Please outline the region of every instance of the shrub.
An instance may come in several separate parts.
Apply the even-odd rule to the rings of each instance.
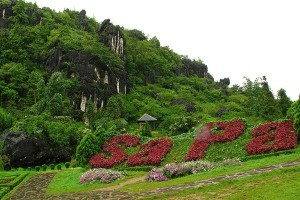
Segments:
[[[28,167],[27,170],[30,171],[32,170],[32,167]]]
[[[165,181],[169,180],[165,175],[164,177],[163,172],[162,168],[155,168],[153,169],[149,172],[148,173],[146,177],[146,181],[150,182],[159,181]]]
[[[59,164],[56,166],[57,170],[61,170],[62,167],[61,164]]]
[[[97,154],[93,156],[90,160],[90,165],[95,168],[98,167],[106,168],[110,168],[117,164],[121,163],[127,159],[127,156],[124,150],[120,147],[119,148],[119,144],[124,144],[124,146],[129,147],[133,147],[138,145],[139,143],[139,138],[135,136],[128,134],[123,134],[125,135],[120,135],[115,137],[111,139],[104,145],[103,150],[110,153],[111,157],[107,159],[105,154]]]
[[[230,160],[226,160],[217,164],[206,161],[194,161],[179,163],[166,164],[164,167],[159,168],[155,168],[153,169],[147,174],[146,179],[148,182],[159,181],[166,181],[172,178],[180,177],[183,176],[191,174],[195,174],[206,171],[209,171],[219,166],[232,165],[240,164],[240,162]]]
[[[103,183],[110,183],[114,181],[123,177],[123,175],[121,172],[113,171],[101,168],[93,168],[95,169],[91,169],[81,175],[80,181],[82,184],[87,182],[92,183],[98,182]]]
[[[172,142],[170,138],[160,138],[162,139],[152,140],[148,142],[149,143],[144,144],[139,147],[140,151],[135,154],[129,157],[127,161],[128,166],[152,165],[156,166],[160,165],[160,163],[163,157],[171,150],[172,146]]]
[[[89,132],[83,137],[83,138],[78,146],[76,150],[76,159],[79,163],[79,164],[83,165],[87,163],[91,157],[98,153],[100,149],[99,144],[99,142],[97,138],[93,133]]]
[[[196,138],[188,152],[187,157],[186,155],[185,161],[188,161],[201,159],[205,157],[205,153],[209,146],[214,143],[223,143],[235,140],[236,139],[243,133],[245,129],[245,125],[243,121],[241,120],[234,120],[236,121],[210,123],[206,124],[199,132],[197,138]]]
[[[190,131],[195,124],[196,126],[196,122],[197,123],[193,117],[189,116],[181,116],[183,117],[178,117],[176,118],[176,122],[172,124],[169,128],[169,131],[170,129],[172,135],[176,135],[184,133]]]
[[[37,172],[40,171],[40,166],[35,166],[35,169]]]
[[[293,123],[294,127],[298,134],[298,138],[300,141],[300,97],[298,100],[293,103],[290,109],[291,115],[292,115]]]
[[[54,164],[50,164],[50,169],[53,170],[55,169],[55,165]]]
[[[70,166],[70,162],[66,162],[65,164],[65,168],[68,169]]]
[[[42,170],[45,171],[47,170],[47,165],[45,164],[42,165]]]
[[[286,121],[282,122],[270,122],[259,126],[255,128],[254,129],[251,133],[254,137],[246,146],[247,153],[250,155],[260,154],[264,153],[268,153],[272,150],[276,151],[274,152],[285,150],[292,149],[297,147],[297,134],[295,130],[293,128],[293,122],[291,121]]]

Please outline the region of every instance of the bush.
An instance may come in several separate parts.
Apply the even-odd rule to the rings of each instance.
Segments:
[[[78,146],[76,150],[76,160],[80,163],[78,164],[84,165],[88,163],[90,158],[96,154],[97,154],[100,149],[98,139],[93,133],[89,132],[83,137],[83,138]]]
[[[32,167],[28,167],[27,170],[30,171],[32,170]]]
[[[294,128],[298,134],[298,140],[300,140],[300,99],[299,99],[293,103],[290,109],[290,111],[292,115],[293,122]]]
[[[50,164],[50,169],[53,170],[55,169],[55,165],[54,164]]]
[[[110,183],[123,177],[123,175],[122,173],[117,171],[113,171],[101,168],[94,168],[96,169],[91,169],[81,175],[80,181],[82,184],[87,182],[91,183],[95,182],[106,183]]]
[[[55,167],[57,167],[57,170],[61,170],[62,167],[61,164],[59,164]]]
[[[47,170],[47,165],[45,164],[42,165],[42,170],[45,171]]]
[[[40,166],[35,166],[35,169],[37,172],[40,171]]]
[[[70,162],[66,162],[65,164],[65,168],[68,169],[70,166]]]
[[[195,126],[197,123],[193,117],[189,116],[184,116],[182,117],[178,117],[176,118],[176,122],[169,127],[169,131],[170,130],[172,135],[176,135],[181,134],[187,132],[191,130],[193,126]]]
[[[75,168],[79,166],[79,163],[75,160],[71,160],[70,165],[70,167]]]

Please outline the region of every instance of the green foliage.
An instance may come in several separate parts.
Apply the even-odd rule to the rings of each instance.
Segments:
[[[40,171],[41,166],[40,168],[40,166],[35,166],[35,169],[37,172]]]
[[[293,121],[294,127],[298,134],[298,138],[300,138],[300,99],[296,100],[298,101],[293,102],[291,106],[291,110],[290,113],[291,111]]]
[[[50,164],[50,169],[53,170],[55,169],[55,165],[54,164]]]
[[[69,162],[65,162],[65,168],[68,169],[69,168],[71,163]]]
[[[196,124],[196,121],[190,116],[185,116],[183,117],[179,117],[175,118],[176,122],[169,127],[171,134],[172,135],[176,135],[187,132],[193,128]]]
[[[47,170],[47,165],[45,164],[42,165],[42,170],[45,171]]]
[[[62,168],[61,164],[57,164],[56,166],[57,170],[61,170]]]
[[[6,129],[10,128],[13,124],[14,120],[15,120],[11,114],[7,113],[8,112],[4,109],[0,107],[0,132],[1,132]]]
[[[3,154],[4,141],[0,141],[0,171],[5,169],[5,166],[9,164],[10,161],[8,157],[6,156],[8,155]]]
[[[76,160],[82,165],[84,165],[88,163],[90,158],[99,152],[100,148],[99,143],[97,136],[89,131],[88,131],[82,139],[76,150]]]
[[[151,137],[152,136],[151,133],[152,128],[150,123],[148,122],[142,124],[141,136],[147,137]]]
[[[85,129],[84,125],[80,123],[74,121],[67,118],[64,122],[64,118],[60,119],[56,119],[51,117],[47,115],[41,116],[28,116],[25,118],[14,123],[12,130],[19,130],[24,131],[37,137],[47,139],[52,138],[50,139],[60,146],[60,148],[69,151],[73,147],[78,145],[83,135],[82,131]]]
[[[285,90],[281,88],[278,92],[277,95],[277,100],[280,111],[283,117],[285,117],[287,114],[287,112],[290,107],[292,103],[292,102],[288,96],[287,97],[286,92]]]
[[[243,89],[248,99],[245,106],[249,114],[255,115],[262,118],[270,121],[275,119],[280,116],[280,112],[278,108],[277,103],[270,89],[265,77],[261,78],[257,78],[253,83],[250,79],[246,78],[247,83],[244,83],[244,87]]]

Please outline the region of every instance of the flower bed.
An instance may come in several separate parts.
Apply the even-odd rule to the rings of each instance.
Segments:
[[[133,147],[138,145],[139,143],[139,138],[135,136],[127,134],[123,134],[125,135],[121,135],[114,137],[107,142],[103,147],[104,152],[109,152],[111,156],[111,157],[107,159],[105,154],[97,154],[93,156],[90,160],[90,165],[94,168],[110,168],[117,164],[121,163],[127,159],[127,156],[125,152],[119,145],[120,144],[124,144],[125,147]]]
[[[101,168],[93,168],[95,169],[91,169],[81,175],[80,180],[80,181],[82,184],[87,183],[94,183],[98,182],[103,183],[110,183],[123,177],[124,176],[121,172],[113,171]]]
[[[288,120],[290,121],[278,122],[270,122],[259,126],[254,129],[251,133],[252,134],[254,138],[246,145],[246,150],[249,155],[255,155],[259,154],[268,153],[272,150],[276,151],[274,152],[285,150],[292,149],[297,147],[297,134],[295,130],[293,129],[293,125],[292,121]]]
[[[128,166],[132,166],[151,165],[157,166],[161,164],[160,163],[163,157],[170,151],[172,146],[172,142],[170,138],[161,138],[163,139],[152,140],[147,143],[140,146],[140,151],[135,154],[129,157],[127,161]]]
[[[189,174],[193,174],[200,173],[200,172],[212,170],[216,165],[212,163],[205,161],[192,161],[190,162],[180,163],[176,163],[168,164],[161,168],[155,168],[148,172],[146,179],[148,182],[161,181],[166,181],[172,178],[184,176]]]
[[[219,142],[223,143],[226,142],[232,141],[239,137],[244,131],[245,129],[245,125],[243,121],[241,120],[234,120],[236,121],[226,122],[207,123],[200,131],[197,137],[189,150],[187,155],[184,161],[188,161],[202,159],[205,157],[205,153],[207,149],[211,144]],[[213,131],[220,131],[223,130],[223,133],[220,133],[214,134]],[[214,130],[214,126],[215,127],[217,128]]]

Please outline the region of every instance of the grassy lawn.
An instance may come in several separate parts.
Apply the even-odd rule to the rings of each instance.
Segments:
[[[267,166],[274,165],[286,162],[298,160],[300,157],[300,148],[298,147],[295,153],[284,155],[273,156],[254,160],[250,160],[243,162],[243,166],[228,166],[217,168],[211,171],[205,172],[199,174],[176,178],[163,182],[155,182],[151,183],[144,181],[137,182],[129,185],[126,185],[116,190],[122,191],[136,193],[154,190],[158,188],[187,183],[208,179],[214,177],[237,172],[250,170]],[[117,185],[128,180],[133,178],[143,176],[148,172],[134,171],[127,171],[128,175],[122,179],[114,182],[110,184],[100,183],[89,184],[87,183],[82,185],[79,181],[81,174],[87,170],[80,168],[75,169],[63,170],[56,175],[51,182],[47,190],[46,194],[50,195],[57,194],[76,192],[89,191],[103,188]]]
[[[224,181],[218,184],[206,186],[194,189],[186,190],[182,191],[165,193],[162,195],[156,196],[152,196],[144,199],[213,199],[265,199],[282,200],[280,199],[291,200],[298,199],[300,195],[300,166],[296,166],[288,168],[281,169],[266,173],[240,179]]]
[[[136,177],[144,176],[147,172],[128,171],[126,176],[122,179],[116,181],[110,184],[103,183],[99,183],[89,184],[90,183],[81,184],[79,180],[80,180],[81,174],[85,172],[86,170],[81,168],[77,168],[75,169],[71,169],[62,171],[55,175],[55,176],[50,183],[47,189],[46,194],[49,195],[67,193],[76,192],[89,191],[103,188],[112,186],[117,185],[120,183]]]
[[[284,155],[273,156],[255,160],[251,160],[243,162],[243,166],[233,166],[223,167],[217,168],[211,171],[205,172],[199,174],[186,176],[185,177],[175,178],[168,181],[162,182],[156,182],[150,183],[145,181],[139,182],[129,185],[127,185],[119,189],[120,191],[124,191],[136,193],[153,190],[158,188],[165,187],[192,182],[208,179],[214,177],[237,172],[250,170],[278,164],[291,161],[299,160],[300,156],[300,147],[298,147],[295,153]]]

